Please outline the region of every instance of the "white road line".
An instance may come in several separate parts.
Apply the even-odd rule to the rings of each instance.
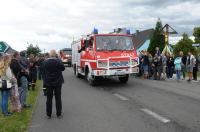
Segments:
[[[140,110],[151,116],[160,121],[164,123],[169,123],[170,121],[170,120],[164,117],[163,117],[156,113],[151,111],[152,110],[146,109],[142,109]]]
[[[129,99],[119,94],[116,93],[114,94],[113,95],[119,98],[124,101],[130,100]]]

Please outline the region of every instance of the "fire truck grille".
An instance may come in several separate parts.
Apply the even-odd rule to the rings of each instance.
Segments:
[[[126,67],[130,66],[129,63],[130,65],[129,61],[118,61],[112,62],[112,60],[109,64],[109,65],[111,68],[114,67],[112,68],[117,67]]]
[[[114,60],[107,61],[103,60],[105,61],[99,60],[98,61],[98,66],[97,64],[98,68],[108,68],[108,65],[109,67],[109,68],[113,68],[126,67],[135,66],[139,64],[138,62],[138,58],[133,58],[135,59],[131,59],[131,63],[129,60],[113,61]],[[109,65],[108,64],[109,61]]]

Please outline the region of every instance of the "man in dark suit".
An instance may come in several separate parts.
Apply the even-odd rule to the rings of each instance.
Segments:
[[[64,84],[64,79],[62,73],[65,69],[65,68],[61,60],[55,57],[57,56],[57,55],[55,50],[51,50],[49,54],[50,56],[51,57],[44,61],[41,67],[41,68],[43,71],[43,82],[46,87],[47,91],[46,111],[47,117],[50,118],[51,118],[52,110],[52,103],[53,95],[55,95],[56,109],[56,114],[58,118],[62,117],[62,110],[61,93],[61,89],[63,82]]]

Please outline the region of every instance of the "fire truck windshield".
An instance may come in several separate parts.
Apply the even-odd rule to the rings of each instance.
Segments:
[[[96,36],[96,45],[97,51],[108,50],[114,51],[115,50],[133,50],[133,42],[131,38],[132,37],[126,36]]]
[[[65,54],[71,55],[72,53],[72,51],[70,50],[63,50],[61,51]]]

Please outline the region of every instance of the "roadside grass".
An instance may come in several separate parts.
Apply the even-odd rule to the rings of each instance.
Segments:
[[[200,72],[199,70],[197,76],[200,77]]]
[[[41,88],[42,82],[37,80],[36,87],[35,91],[31,91],[31,90],[28,92],[27,101],[28,104],[31,104],[32,107],[31,108],[23,109],[21,113],[13,113],[13,115],[8,117],[4,117],[0,112],[0,132],[25,132],[29,131],[27,130],[31,120],[33,111],[35,107],[37,97]]]

